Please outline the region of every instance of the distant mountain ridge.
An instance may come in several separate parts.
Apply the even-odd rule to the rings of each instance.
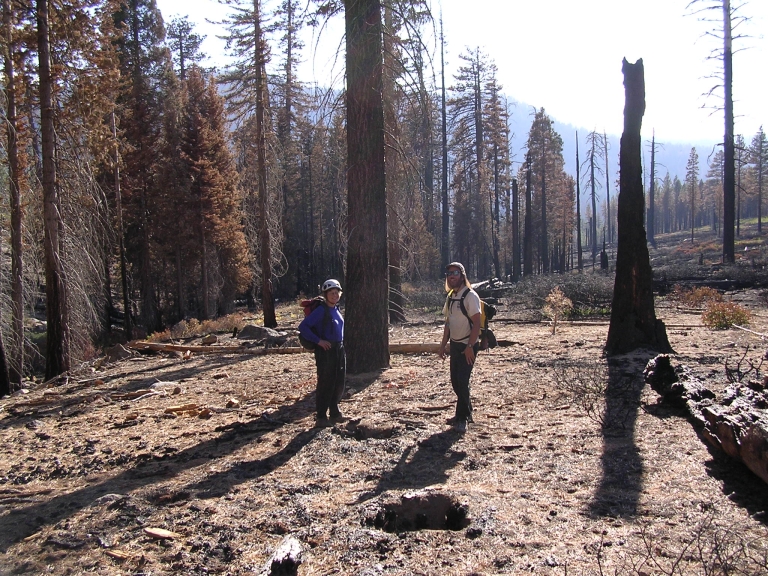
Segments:
[[[669,143],[657,139],[656,169],[657,177],[662,180],[668,171],[671,178],[677,177],[682,181],[685,177],[687,163],[692,146],[696,148],[700,162],[699,177],[703,178],[706,174],[710,158],[717,150],[717,143],[710,141],[702,141],[687,143]],[[586,136],[593,128],[577,127],[560,121],[552,115],[554,128],[563,140],[563,151],[566,173],[576,176],[576,133],[578,130],[580,162],[584,162],[586,150]],[[524,160],[528,134],[533,117],[533,106],[509,99],[510,103],[514,102],[515,106],[510,119],[510,127],[514,132],[510,145],[514,155],[515,171]],[[620,135],[608,134],[609,150],[609,170],[612,176],[610,181],[612,197],[618,186],[618,171],[620,140]],[[651,147],[651,137],[643,139],[644,180],[650,176]],[[601,188],[604,188],[604,177],[600,176]],[[648,132],[653,128],[646,128]]]

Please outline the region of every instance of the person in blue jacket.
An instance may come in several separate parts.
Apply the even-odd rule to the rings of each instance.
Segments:
[[[326,304],[316,307],[299,325],[300,334],[308,340],[316,344],[314,351],[317,373],[316,402],[316,427],[324,427],[344,420],[339,407],[339,403],[345,391],[346,360],[343,342],[344,336],[344,320],[338,306],[342,291],[340,283],[334,279],[328,279],[323,283],[321,291]]]

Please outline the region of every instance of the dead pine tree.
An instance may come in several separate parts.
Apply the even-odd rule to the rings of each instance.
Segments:
[[[663,352],[672,352],[664,323],[655,316],[652,286],[652,274],[643,221],[644,215],[644,201],[641,158],[641,127],[645,106],[644,68],[642,58],[632,65],[624,58],[622,66],[625,90],[624,128],[620,145],[620,184],[618,202],[618,240],[614,291],[609,329],[605,350],[609,355],[626,353],[635,349],[644,347]]]

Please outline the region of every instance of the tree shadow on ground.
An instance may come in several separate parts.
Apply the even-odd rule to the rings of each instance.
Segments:
[[[71,492],[54,497],[48,500],[12,510],[0,519],[0,551],[5,551],[14,543],[40,530],[46,525],[51,525],[94,503],[97,499],[109,494],[126,494],[161,481],[166,481],[188,470],[211,463],[241,448],[242,444],[236,440],[243,435],[251,434],[252,440],[282,426],[282,422],[278,421],[283,410],[278,410],[268,422],[260,417],[240,425],[236,431],[230,429],[222,430],[215,438],[196,444],[158,461],[136,461],[134,466],[103,481],[85,486]],[[285,416],[292,407],[285,408]]]
[[[264,414],[247,422],[237,422],[219,427],[210,432],[219,432],[215,437],[159,459],[136,461],[134,466],[105,480],[41,502],[14,509],[0,518],[0,552],[5,552],[14,543],[91,505],[98,499],[109,494],[125,494],[177,476],[190,469],[210,464],[240,449],[247,437],[249,443],[269,432],[306,417],[312,411],[305,408],[316,393],[312,391],[294,402],[283,406],[268,415]],[[223,494],[234,485],[255,477],[261,476],[283,465],[316,436],[317,430],[311,429],[299,433],[283,448],[270,456],[228,470],[198,483],[197,487],[208,491],[200,497],[215,497]],[[353,376],[353,393],[358,393],[377,380],[381,372]]]
[[[287,445],[277,452],[266,457],[247,462],[238,462],[228,469],[208,476],[201,481],[187,487],[191,491],[198,491],[195,497],[203,499],[217,498],[225,495],[235,486],[260,477],[270,473],[284,465],[303,448],[312,441],[321,430],[317,428],[311,428],[296,435]]]
[[[649,351],[638,351],[631,355],[618,355],[606,359],[608,380],[605,391],[605,406],[602,420],[603,452],[601,458],[601,479],[589,505],[590,514],[595,517],[632,517],[636,515],[640,493],[642,489],[643,464],[635,438],[635,428],[640,401],[644,385],[642,371],[648,360],[657,354]]]
[[[61,418],[63,409],[72,408],[80,414],[101,406],[98,404],[84,405],[82,393],[90,397],[105,396],[128,393],[150,388],[154,384],[161,381],[157,376],[149,376],[143,379],[133,378],[119,386],[112,388],[104,386],[94,386],[90,380],[91,384],[71,384],[62,389],[61,395],[50,397],[50,401],[43,404],[28,406],[26,411],[13,412],[17,405],[22,408],[25,401],[21,400],[17,403],[9,403],[7,409],[15,418],[0,421],[0,428],[11,428],[24,426],[33,420],[44,421],[48,418]],[[210,372],[218,369],[231,367],[234,363],[243,361],[249,358],[218,358],[206,358],[204,362],[192,364],[188,363],[170,371],[167,365],[149,367],[127,373],[105,376],[105,380],[112,381],[132,375],[155,372],[162,373],[163,382],[173,382],[198,376],[203,372]],[[54,387],[52,391],[56,392],[58,388]]]
[[[420,441],[417,445],[408,447],[402,454],[396,465],[390,470],[383,473],[377,485],[373,490],[361,494],[356,502],[358,504],[369,500],[388,490],[399,489],[417,489],[440,483],[445,483],[448,478],[447,471],[453,468],[466,457],[466,452],[453,450],[453,445],[461,438],[461,434],[452,430],[447,430],[432,435]]]

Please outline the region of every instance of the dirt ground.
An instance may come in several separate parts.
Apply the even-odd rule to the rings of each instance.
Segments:
[[[555,336],[548,323],[517,323],[512,304],[503,303],[495,323],[496,336],[513,344],[480,354],[473,376],[474,422],[462,436],[446,423],[455,406],[446,364],[435,355],[392,355],[390,368],[380,373],[350,376],[342,409],[350,421],[331,428],[313,429],[314,365],[311,354],[253,356],[154,354],[90,366],[63,385],[33,389],[0,401],[0,574],[260,574],[285,537],[293,536],[301,547],[300,575],[637,574],[768,574],[768,487],[742,465],[709,450],[681,411],[665,406],[638,376],[651,354],[642,352],[609,362],[601,356],[608,322],[561,324]],[[744,355],[758,363],[766,347],[759,336],[738,330],[712,331],[702,327],[699,315],[659,300],[656,313],[664,322],[677,359],[719,390],[725,385],[724,362],[732,366]],[[555,382],[556,371],[569,363],[591,360],[611,378],[635,381],[635,403],[620,426],[605,428]],[[442,331],[437,314],[423,314],[391,330],[390,342],[438,342]],[[768,333],[768,313],[754,291],[730,295],[754,312],[751,330]],[[454,526],[430,525],[425,518],[447,500],[463,515]],[[407,500],[423,506],[415,523],[403,523],[386,513]]]

